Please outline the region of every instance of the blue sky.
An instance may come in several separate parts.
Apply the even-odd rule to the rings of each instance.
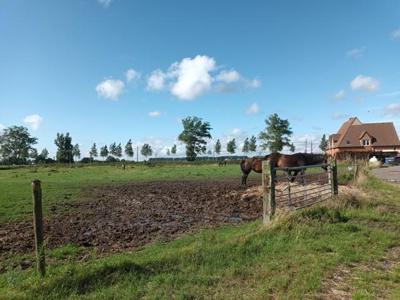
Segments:
[[[357,116],[364,122],[393,121],[400,130],[400,1],[154,1],[99,0],[73,1],[34,1],[4,0],[0,3],[0,126],[27,125],[34,136],[39,138],[38,148],[47,147],[53,155],[55,148],[53,141],[57,132],[70,132],[74,143],[79,143],[84,153],[94,141],[101,146],[115,141],[125,143],[130,137],[134,144],[151,143],[160,157],[164,148],[172,145],[181,130],[180,118],[190,115],[196,115],[210,122],[213,128],[212,135],[225,141],[235,136],[239,142],[246,136],[259,133],[264,127],[265,116],[275,112],[292,123],[297,150],[302,151],[305,139],[314,140],[314,148],[323,133],[334,133],[344,120],[351,116]]]

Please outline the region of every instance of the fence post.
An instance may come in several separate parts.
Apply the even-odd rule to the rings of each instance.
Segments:
[[[332,171],[331,180],[332,192],[333,196],[337,196],[338,194],[338,186],[337,169],[337,162],[335,158],[331,166],[331,173]]]
[[[268,160],[262,160],[262,171],[263,177],[262,175],[263,195],[263,223],[265,224],[272,220],[275,213],[276,208],[275,197],[275,178],[276,172],[274,168],[273,168]]]
[[[35,242],[35,246],[37,265],[37,270],[41,276],[45,276],[45,257],[43,241],[43,223],[42,202],[42,198],[41,181],[37,179],[32,182],[33,204],[33,214]]]

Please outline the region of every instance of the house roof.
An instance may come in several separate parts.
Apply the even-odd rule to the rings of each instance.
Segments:
[[[345,126],[346,131],[341,135],[340,139],[336,145],[336,147],[360,147],[360,138],[367,133],[370,137],[374,137],[373,146],[400,146],[400,141],[394,126],[392,122],[388,123],[369,123],[356,125],[352,117],[353,121],[349,126],[348,123],[351,119],[343,124],[341,128],[338,133]]]

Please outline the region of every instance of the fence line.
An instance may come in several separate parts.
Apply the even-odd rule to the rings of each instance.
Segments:
[[[262,168],[263,200],[263,219],[264,223],[270,222],[275,214],[276,207],[283,208],[287,208],[295,210],[311,206],[317,203],[330,199],[338,194],[337,166],[335,161],[325,164],[288,168],[274,168],[269,161],[263,161]],[[321,172],[305,174],[301,172],[295,177],[289,173],[292,171],[303,171],[316,168],[320,168]],[[277,171],[283,171],[287,173],[277,175]],[[322,169],[323,167],[326,171]]]

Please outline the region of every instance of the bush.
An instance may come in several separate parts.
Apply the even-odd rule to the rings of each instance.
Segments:
[[[106,159],[106,162],[119,162],[120,160],[119,159],[112,156],[108,156]]]

